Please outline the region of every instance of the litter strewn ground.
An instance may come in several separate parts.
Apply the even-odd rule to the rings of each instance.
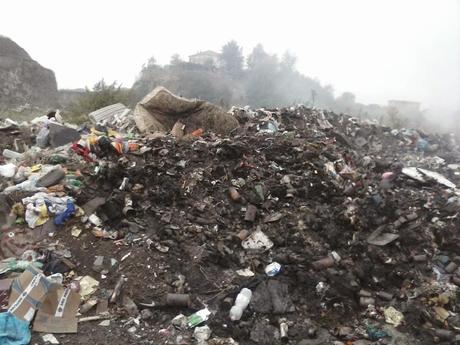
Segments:
[[[280,344],[452,344],[459,341],[460,327],[458,288],[460,284],[459,207],[460,158],[456,138],[405,130],[395,130],[328,112],[301,106],[275,110],[235,108],[228,115],[238,127],[224,134],[200,121],[179,136],[169,133],[179,119],[169,120],[160,133],[131,131],[95,124],[78,130],[79,137],[61,147],[37,149],[24,133],[39,132],[32,126],[11,126],[1,140],[1,149],[11,149],[22,156],[0,161],[0,165],[15,164],[14,174],[7,167],[1,181],[0,208],[3,227],[0,242],[0,258],[3,264],[0,297],[6,320],[14,320],[23,333],[25,321],[31,323],[31,344],[45,344],[45,339],[63,344]],[[36,280],[35,299],[41,301],[31,309],[20,303],[14,288],[18,280]],[[14,148],[12,138],[21,139],[27,147]],[[64,298],[67,307],[56,313]],[[79,299],[77,312],[73,298]],[[428,145],[417,145],[421,139]]]

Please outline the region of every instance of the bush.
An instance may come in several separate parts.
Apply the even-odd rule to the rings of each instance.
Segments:
[[[92,90],[87,88],[84,94],[75,102],[70,105],[68,117],[73,122],[84,122],[88,114],[98,109],[117,103],[122,103],[127,106],[131,105],[133,99],[131,90],[123,88],[115,82],[108,84],[103,79],[95,84]]]

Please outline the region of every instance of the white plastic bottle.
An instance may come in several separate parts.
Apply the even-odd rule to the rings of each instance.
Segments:
[[[241,319],[243,312],[247,307],[252,297],[252,291],[246,288],[243,288],[237,296],[235,302],[234,306],[230,309],[230,318],[232,321],[236,321]]]

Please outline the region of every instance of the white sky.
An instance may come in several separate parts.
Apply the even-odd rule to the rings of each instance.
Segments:
[[[229,1],[207,0],[128,1],[106,0],[2,0],[1,5],[0,34],[10,37],[27,50],[32,57],[43,65],[55,71],[59,88],[74,88],[90,86],[103,77],[109,82],[116,80],[130,87],[142,65],[152,55],[162,64],[168,63],[171,55],[178,52],[184,59],[196,51],[210,49],[219,51],[222,45],[233,38],[243,46],[245,55],[260,41],[267,51],[281,55],[287,49],[298,56],[298,69],[307,75],[318,78],[323,84],[331,83],[338,94],[346,90],[355,93],[359,102],[385,104],[388,99],[401,99],[421,101],[424,107],[454,109],[460,109],[460,0],[233,0]]]

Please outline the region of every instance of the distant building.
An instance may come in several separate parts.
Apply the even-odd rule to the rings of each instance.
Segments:
[[[388,103],[388,107],[397,109],[399,113],[409,117],[413,116],[417,116],[421,114],[420,108],[421,104],[420,102],[407,101],[403,100],[389,100]]]
[[[189,62],[191,63],[203,65],[210,65],[216,67],[220,67],[221,65],[221,56],[220,54],[210,50],[205,51],[197,53],[189,56]]]

